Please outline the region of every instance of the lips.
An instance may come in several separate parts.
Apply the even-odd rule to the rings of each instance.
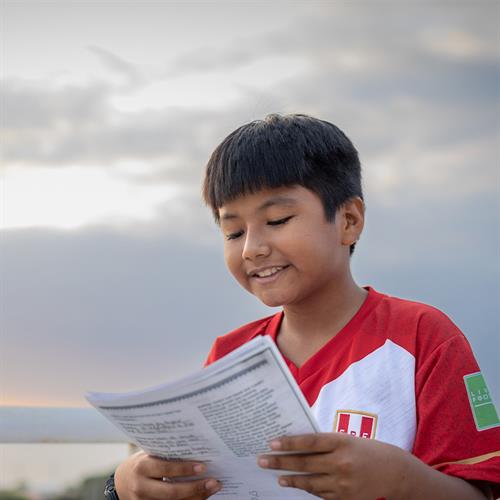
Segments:
[[[283,270],[289,267],[290,266],[287,265],[283,266],[269,266],[264,268],[260,268],[252,271],[249,274],[250,277],[259,278],[263,279],[264,278],[268,278],[272,277],[276,275]]]

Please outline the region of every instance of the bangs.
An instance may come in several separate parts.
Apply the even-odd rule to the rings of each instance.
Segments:
[[[256,133],[257,123],[249,130],[242,127],[228,137],[214,152],[207,165],[207,176],[209,180],[207,187],[208,204],[217,209],[240,195],[250,194],[265,188],[275,188],[287,185],[302,183],[304,172],[304,164],[303,153],[297,144],[287,143],[280,133],[266,134],[266,138]],[[280,146],[275,143],[278,139]]]
[[[345,175],[348,171],[352,175],[353,166],[357,166],[359,182],[359,162],[356,151],[347,137],[333,124],[304,115],[270,115],[264,120],[258,120],[241,126],[224,139],[212,154],[207,164],[203,192],[204,201],[212,208],[215,218],[218,222],[218,208],[242,195],[251,194],[263,189],[295,185],[301,185],[317,191],[325,188],[333,183],[337,185],[337,196],[328,189],[334,205],[344,202],[346,193],[340,186],[345,185]]]

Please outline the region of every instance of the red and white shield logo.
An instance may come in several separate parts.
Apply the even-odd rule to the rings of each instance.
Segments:
[[[377,415],[369,413],[352,410],[337,410],[334,425],[334,431],[337,432],[347,433],[354,436],[366,438],[373,438],[375,437],[377,422]]]

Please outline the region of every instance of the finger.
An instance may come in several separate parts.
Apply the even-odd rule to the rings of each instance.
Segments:
[[[263,455],[259,456],[258,461],[259,466],[270,469],[277,469],[300,472],[325,473],[329,472],[332,467],[332,456],[328,453],[320,453],[318,454],[301,454],[279,455]]]
[[[169,496],[164,496],[161,498],[186,499],[195,496],[200,496],[204,498],[217,492],[223,487],[220,482],[212,478],[208,479],[187,482],[169,483],[163,483],[166,487],[165,489]]]
[[[305,451],[318,453],[332,451],[344,440],[346,436],[340,433],[316,433],[314,434],[307,434],[291,436],[284,436],[270,442],[269,445],[273,451]]]
[[[159,479],[163,477],[188,477],[203,474],[206,470],[205,464],[199,462],[181,461],[169,461],[151,456],[146,456],[136,464],[136,469],[139,474],[150,478]]]
[[[182,500],[192,498],[206,498],[220,490],[222,486],[216,479],[203,479],[195,481],[172,483],[151,479],[143,482],[140,487],[135,492],[138,498],[156,500],[163,500],[167,498],[174,500]]]
[[[326,474],[315,474],[311,475],[288,475],[279,477],[279,484],[284,487],[292,487],[301,489],[312,494],[324,496],[325,492],[329,494],[329,497],[335,498],[335,485],[332,477]]]

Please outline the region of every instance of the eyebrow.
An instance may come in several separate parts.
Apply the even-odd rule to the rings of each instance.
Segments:
[[[276,196],[269,199],[262,204],[258,207],[257,211],[260,212],[272,206],[294,206],[298,203],[296,199],[284,196]],[[225,213],[219,220],[228,220],[238,218],[239,216],[235,214],[231,213]]]

